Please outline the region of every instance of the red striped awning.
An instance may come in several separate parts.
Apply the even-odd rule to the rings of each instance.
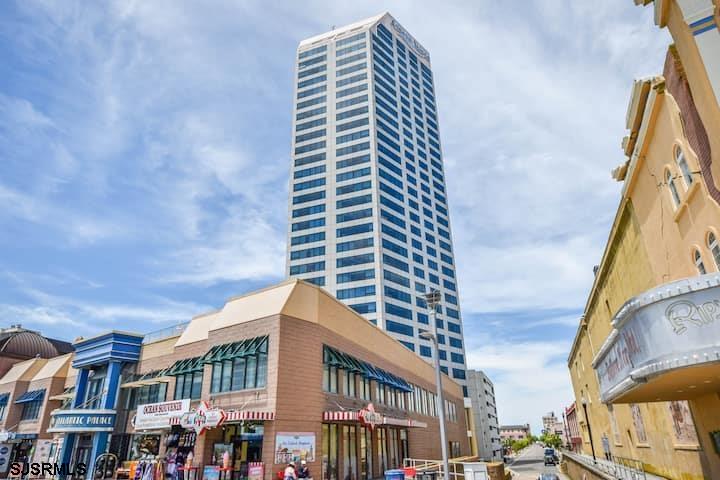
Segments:
[[[360,421],[358,411],[325,411],[323,414],[323,421]],[[427,428],[427,423],[411,419],[401,419],[385,416],[383,416],[383,424],[388,425],[410,427]]]
[[[275,412],[259,411],[247,411],[225,411],[225,419],[223,423],[236,422],[249,420],[260,421],[271,421],[275,419]],[[170,417],[170,425],[180,425],[181,421],[181,417]]]
[[[248,420],[267,421],[271,421],[275,419],[275,412],[261,411],[255,411],[244,410],[240,411],[225,411],[226,416],[225,423],[239,421]]]
[[[357,411],[324,411],[323,414],[323,421],[357,421],[359,420]]]

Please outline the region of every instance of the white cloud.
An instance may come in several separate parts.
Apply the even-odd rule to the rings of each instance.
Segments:
[[[479,369],[489,375],[494,384],[500,424],[519,424],[530,423],[535,433],[539,433],[541,426],[541,417],[549,411],[553,411],[561,418],[561,411],[571,403],[573,397],[568,370],[564,361],[568,347],[568,342],[561,341],[535,342],[507,342],[497,338],[489,339],[482,346],[468,346],[467,359],[468,368]]]

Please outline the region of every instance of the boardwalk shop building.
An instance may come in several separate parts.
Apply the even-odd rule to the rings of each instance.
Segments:
[[[253,293],[229,300],[222,309],[200,316],[170,334],[140,336],[116,331],[77,342],[70,372],[78,380],[68,389],[59,379],[57,389],[73,398],[53,404],[40,400],[41,409],[49,419],[46,435],[57,443],[57,461],[91,463],[106,450],[118,456],[119,476],[133,476],[134,460],[154,461],[167,470],[166,459],[175,459],[178,466],[188,463],[200,479],[206,466],[226,467],[228,478],[274,478],[289,460],[307,460],[314,478],[379,478],[386,469],[401,466],[403,458],[441,458],[433,367],[320,288],[296,279]],[[462,456],[469,452],[461,386],[444,375],[448,439],[451,456]],[[0,382],[9,391],[13,383]],[[15,406],[14,394],[8,405]]]

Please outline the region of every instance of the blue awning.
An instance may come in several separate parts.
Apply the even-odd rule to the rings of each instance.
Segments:
[[[40,401],[43,399],[45,392],[45,388],[40,390],[28,391],[23,394],[18,398],[15,401],[16,404],[36,401]]]
[[[8,402],[9,398],[9,392],[4,393],[0,394],[0,406],[6,406]]]

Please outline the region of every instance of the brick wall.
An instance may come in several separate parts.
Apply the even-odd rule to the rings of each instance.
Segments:
[[[666,56],[663,74],[666,80],[666,87],[678,104],[686,136],[691,147],[698,157],[703,179],[712,198],[720,205],[720,192],[713,177],[711,166],[712,159],[711,154],[711,149],[706,129],[701,119],[693,98],[678,55],[672,46]]]

